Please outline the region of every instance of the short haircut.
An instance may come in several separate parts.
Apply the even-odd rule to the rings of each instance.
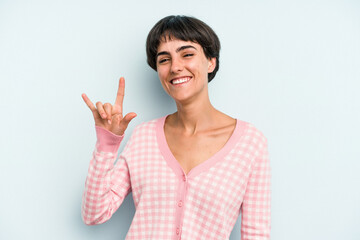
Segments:
[[[220,42],[218,37],[214,31],[206,24],[200,20],[193,17],[183,16],[178,15],[176,16],[172,15],[164,18],[157,22],[148,34],[146,44],[147,62],[151,68],[157,71],[156,57],[158,48],[162,40],[171,39],[173,38],[185,41],[189,41],[197,43],[202,46],[205,56],[209,59],[216,57],[216,65],[214,71],[208,74],[208,82],[210,82],[215,76],[219,68],[219,62]]]

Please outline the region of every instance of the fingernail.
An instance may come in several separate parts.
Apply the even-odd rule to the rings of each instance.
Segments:
[[[108,120],[108,123],[111,124],[111,120]]]

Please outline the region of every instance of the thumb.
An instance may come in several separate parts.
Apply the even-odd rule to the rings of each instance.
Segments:
[[[134,119],[137,115],[136,113],[132,112],[130,113],[129,113],[126,115],[125,116],[120,122],[120,124],[119,124],[121,129],[122,129],[124,133],[126,129],[127,129],[128,125],[132,119]]]

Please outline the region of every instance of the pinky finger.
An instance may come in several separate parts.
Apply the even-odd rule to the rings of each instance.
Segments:
[[[90,109],[91,110],[93,111],[97,109],[95,107],[94,105],[90,100],[84,92],[82,95],[82,97],[84,101]]]
[[[92,112],[95,119],[100,117],[99,116],[99,115],[97,110],[93,103],[92,103],[85,93],[84,94],[83,92],[82,97],[84,101]]]

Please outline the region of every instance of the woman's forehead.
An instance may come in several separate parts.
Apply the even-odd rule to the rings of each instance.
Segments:
[[[174,38],[167,38],[165,39],[160,41],[157,51],[159,52],[168,49],[178,49],[179,47],[188,45],[192,46],[197,50],[202,47],[199,44],[191,41],[185,41],[180,39]]]

